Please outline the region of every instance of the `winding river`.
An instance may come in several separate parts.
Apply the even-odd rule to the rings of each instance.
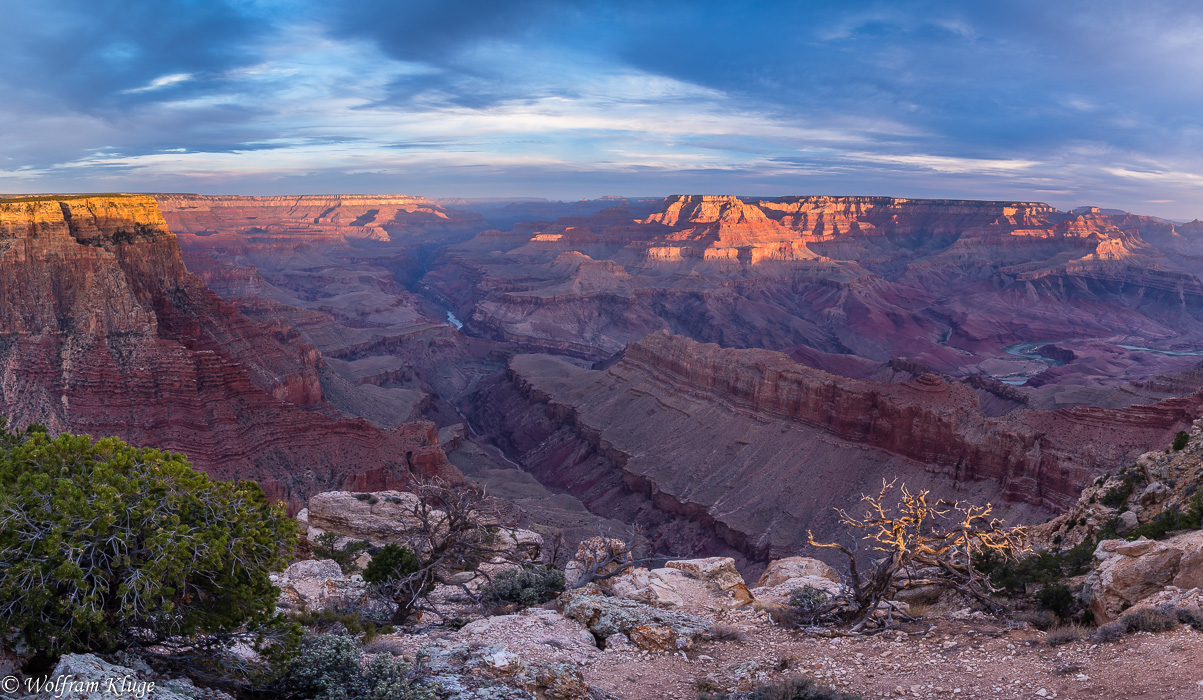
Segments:
[[[1028,341],[1004,347],[1002,352],[1025,359],[1043,362],[1049,367],[1059,366],[1065,364],[1061,361],[1042,356],[1035,350],[1040,346],[1072,341]],[[1171,356],[1198,356],[1203,357],[1203,350],[1166,350],[1136,346],[1107,343],[1116,347],[1132,351],[1148,352]],[[1018,373],[993,377],[1004,383],[1018,386],[1023,384],[1038,372],[1031,373]]]

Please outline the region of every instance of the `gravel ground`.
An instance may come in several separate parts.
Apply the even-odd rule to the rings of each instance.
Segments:
[[[1053,647],[1046,643],[1044,632],[978,614],[925,618],[878,636],[826,636],[773,626],[764,615],[745,608],[714,613],[715,622],[736,630],[742,640],[708,641],[688,653],[644,651],[631,647],[601,651],[592,646],[583,627],[548,610],[533,610],[486,625],[475,625],[460,631],[430,631],[420,634],[396,634],[382,638],[392,652],[412,658],[419,647],[440,638],[477,647],[500,645],[528,662],[578,663],[588,684],[624,700],[696,700],[700,689],[746,690],[758,683],[800,674],[864,698],[970,698],[990,700],[1021,698],[1130,698],[1203,700],[1203,634],[1184,626],[1168,632],[1131,634],[1114,643],[1097,644],[1084,640]]]
[[[1137,633],[1115,643],[1098,645],[1083,640],[1052,648],[1043,642],[1045,634],[1031,629],[1008,629],[1006,624],[990,620],[926,620],[903,628],[904,633],[870,637],[817,637],[773,627],[750,610],[725,613],[720,621],[745,629],[744,641],[709,642],[683,659],[680,654],[607,652],[586,667],[586,681],[623,699],[696,698],[699,684],[709,677],[724,687],[759,674],[772,680],[793,674],[807,675],[826,685],[871,698],[1130,698],[1203,699],[1203,634],[1184,627],[1158,634]]]

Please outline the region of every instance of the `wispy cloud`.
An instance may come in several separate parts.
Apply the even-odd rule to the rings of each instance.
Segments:
[[[148,84],[144,86],[121,91],[121,94],[134,94],[153,91],[172,86],[193,79],[192,75],[188,73],[177,73],[159,77],[153,80]]]

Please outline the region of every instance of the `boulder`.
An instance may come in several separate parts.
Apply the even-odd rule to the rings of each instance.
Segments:
[[[809,586],[823,591],[832,596],[837,596],[846,592],[843,584],[824,577],[810,575],[790,578],[771,586],[760,586],[752,589],[750,593],[757,603],[771,605],[788,603],[790,597],[793,591]]]
[[[614,633],[604,638],[604,648],[607,652],[630,651],[637,651],[638,648],[632,643],[631,639],[624,634],[620,633]]]
[[[824,562],[810,557],[790,557],[770,562],[758,581],[757,586],[751,590],[751,595],[761,604],[776,605],[788,603],[791,593],[795,590],[810,586],[826,592],[833,597],[846,592],[836,571]]]
[[[116,697],[127,697],[142,700],[233,700],[228,694],[215,690],[198,688],[188,679],[163,679],[144,669],[135,669],[107,662],[92,654],[65,654],[45,681],[53,685],[44,687],[35,697],[59,700],[111,700]]]
[[[1165,484],[1159,481],[1153,481],[1144,489],[1139,497],[1139,501],[1142,506],[1147,507],[1151,506],[1167,498],[1173,491]]]
[[[736,569],[734,559],[727,557],[712,557],[699,559],[669,561],[665,564],[666,568],[680,570],[692,578],[715,585],[721,590],[726,590],[745,585],[743,578]]]
[[[824,562],[810,557],[789,557],[772,561],[762,574],[756,585],[759,588],[776,586],[792,579],[808,577],[816,577],[839,583],[840,579],[836,571]]]
[[[1131,607],[1170,586],[1186,589],[1203,587],[1203,531],[1191,531],[1160,542],[1144,538],[1131,542],[1120,540],[1107,540],[1100,542],[1095,551],[1095,564],[1086,581],[1086,589],[1095,619],[1101,623],[1114,619],[1121,610]]]
[[[684,589],[691,584],[696,583],[682,572],[674,569],[661,569],[651,570],[641,567],[633,567],[620,575],[597,582],[599,587],[610,595],[661,607],[679,607],[685,605]]]
[[[614,578],[598,580],[599,587],[611,595],[660,607],[692,607],[709,609],[737,607],[752,600],[741,576],[736,569],[733,558],[713,557],[701,559],[668,561],[664,568],[650,570],[642,567],[634,567]]]
[[[456,632],[451,638],[467,642],[488,638],[497,639],[505,647],[517,653],[522,651],[520,640],[530,635],[532,644],[548,645],[554,644],[558,649],[572,651],[579,655],[588,655],[598,651],[594,637],[581,623],[568,619],[554,611],[540,608],[528,608],[516,614],[493,616],[471,622]]]
[[[359,575],[344,576],[337,563],[332,560],[305,560],[290,565],[284,572],[271,574],[271,580],[281,591],[277,606],[286,610],[305,610],[317,612],[327,609],[344,610],[354,609],[368,615],[391,616],[395,604],[372,595],[367,585]]]
[[[741,579],[725,590],[720,587],[719,581],[709,581],[693,577],[680,568],[648,569],[634,566],[619,576],[598,581],[598,588],[613,596],[666,608],[730,609],[748,603],[752,599]],[[718,579],[730,583],[729,575],[723,573]]]
[[[376,546],[383,546],[390,543],[405,544],[409,541],[406,535],[420,525],[413,513],[420,500],[414,494],[400,491],[385,491],[373,493],[359,494],[343,491],[320,493],[310,498],[307,510],[308,538],[314,542],[323,532],[331,532],[351,540],[362,540]]]
[[[1119,533],[1129,532],[1139,527],[1140,523],[1137,514],[1130,510],[1122,512],[1118,517],[1118,521],[1116,524],[1116,531]]]
[[[557,605],[564,616],[583,623],[597,639],[605,639],[620,632],[641,648],[673,651],[691,649],[711,630],[713,623],[708,619],[686,613],[664,610],[627,599],[598,596],[571,590],[557,598]]]
[[[369,493],[356,493],[341,491],[320,493],[310,499],[308,508],[300,512],[297,517],[311,542],[316,542],[321,535],[328,532],[338,536],[334,544],[340,548],[352,541],[364,541],[377,547],[392,543],[414,547],[415,534],[421,527],[421,521],[414,514],[420,500],[412,493],[392,490]],[[528,530],[498,526],[490,546],[497,558],[541,561],[547,557],[543,549],[543,536]],[[441,511],[431,510],[431,520],[437,524],[444,516]],[[364,567],[371,557],[361,557],[360,565]]]
[[[579,623],[565,618],[552,610],[529,608],[518,614],[495,616],[472,622],[448,637],[431,641],[418,649],[418,658],[445,695],[457,699],[542,697],[566,700],[589,700],[592,691],[585,683],[580,663],[599,653],[593,635]],[[525,694],[514,694],[514,689]]]

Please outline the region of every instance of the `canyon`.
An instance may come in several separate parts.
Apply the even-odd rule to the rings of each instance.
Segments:
[[[399,421],[383,430],[363,419],[342,417],[325,399],[319,375],[320,358],[312,345],[288,327],[264,328],[238,312],[186,270],[180,249],[152,197],[106,195],[93,197],[33,198],[0,201],[0,412],[18,427],[37,421],[52,429],[102,436],[115,435],[135,444],[183,452],[200,468],[220,478],[255,478],[271,494],[295,504],[317,490],[339,484],[349,487],[407,483],[413,474],[455,474],[438,443],[434,423]]]
[[[1203,226],[1086,208],[1065,213],[1039,203],[844,197],[747,198],[710,195],[572,202],[481,202],[370,195],[247,197],[164,194],[1,202],[4,410],[14,418],[180,450],[220,477],[252,477],[294,502],[316,489],[400,485],[407,472],[464,474],[520,507],[531,521],[579,538],[598,527],[634,526],[664,556],[734,556],[742,568],[799,551],[808,530],[823,538],[840,534],[830,505],[848,505],[893,477],[946,498],[989,502],[1014,522],[1039,522],[1073,504],[1083,484],[1168,441],[1203,410],[1203,281]]]

